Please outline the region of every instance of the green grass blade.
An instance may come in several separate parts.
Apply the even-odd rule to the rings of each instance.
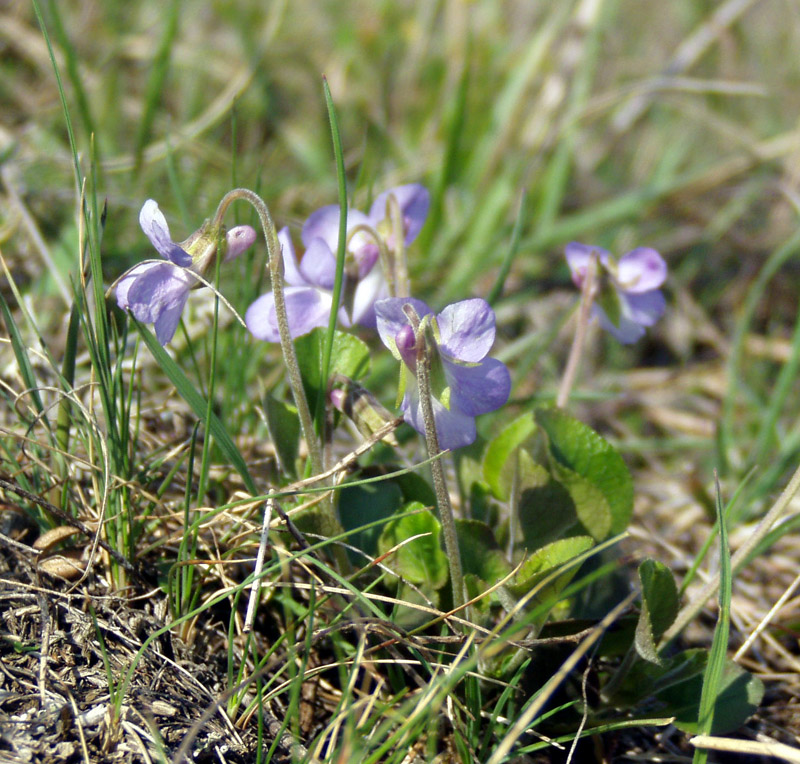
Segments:
[[[736,412],[736,402],[744,360],[744,346],[746,337],[754,318],[756,309],[763,296],[770,281],[787,260],[800,250],[800,233],[796,233],[784,244],[773,252],[759,273],[757,278],[748,292],[735,330],[727,367],[728,387],[718,428],[718,444],[720,464],[724,467],[728,464],[728,456],[733,440]]]
[[[698,734],[711,734],[718,691],[723,675],[727,653],[730,628],[730,617],[732,578],[731,563],[726,524],[721,498],[721,493],[718,478],[715,478],[717,519],[719,530],[720,552],[720,577],[719,614],[704,678],[699,711],[699,727]],[[696,748],[692,764],[706,764],[708,757],[708,749]]]
[[[335,108],[327,79],[323,77],[323,88],[330,125],[337,172],[338,190],[340,213],[335,278],[333,290],[332,305],[321,362],[322,373],[321,378],[323,385],[327,385],[330,369],[332,351],[344,277],[344,265],[346,250],[347,228],[347,213],[348,207],[344,159],[340,133]],[[318,396],[315,415],[317,429],[320,433],[323,424],[325,407],[325,396]]]
[[[208,411],[208,403],[192,384],[177,364],[162,347],[152,333],[137,321],[137,327],[146,345],[183,399],[187,402],[197,417],[204,421],[209,412],[208,429],[225,456],[240,475],[247,489],[251,494],[256,495],[258,491],[242,456],[222,423],[214,413]]]
[[[64,54],[67,76],[72,87],[80,118],[86,136],[97,136],[97,131],[92,117],[88,99],[78,67],[78,59],[75,48],[66,31],[60,13],[59,2],[48,2],[48,9],[50,17],[57,40]]]
[[[20,373],[33,402],[38,414],[43,414],[43,405],[38,390],[38,384],[23,341],[21,335],[7,303],[1,292],[0,295],[0,306]]]
[[[169,69],[170,57],[177,31],[181,0],[172,0],[168,9],[159,46],[154,58],[151,74],[147,84],[144,100],[144,110],[137,134],[135,150],[135,174],[140,168],[145,145],[148,141]]]

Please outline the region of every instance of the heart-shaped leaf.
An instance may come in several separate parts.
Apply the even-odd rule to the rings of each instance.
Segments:
[[[633,506],[633,484],[629,473],[621,456],[606,440],[585,424],[571,417],[559,408],[537,409],[534,416],[537,423],[547,435],[548,450],[556,477],[563,482],[576,502],[578,515],[584,523],[588,522],[587,530],[598,540],[605,537],[597,535],[607,527],[606,536],[622,532],[630,522]]]

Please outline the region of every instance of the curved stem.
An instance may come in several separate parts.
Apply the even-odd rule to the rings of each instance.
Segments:
[[[315,473],[323,471],[322,450],[315,431],[307,399],[304,391],[298,362],[289,327],[283,288],[283,264],[280,245],[274,223],[265,202],[256,194],[248,189],[238,188],[227,193],[220,202],[214,217],[214,223],[219,225],[228,207],[235,200],[242,199],[250,203],[258,214],[267,245],[269,269],[281,346],[290,386],[297,410],[304,438],[307,444],[312,468]]]

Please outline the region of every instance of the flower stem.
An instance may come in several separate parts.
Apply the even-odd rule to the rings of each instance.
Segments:
[[[414,315],[409,316],[416,335],[417,353],[416,374],[425,429],[426,445],[429,457],[433,480],[450,572],[454,610],[462,609],[466,601],[460,551],[453,512],[441,457],[436,459],[442,452],[439,445],[433,409],[430,379],[430,353],[426,344],[424,327],[421,328],[419,318]]]
[[[564,408],[568,403],[570,394],[576,378],[581,357],[583,352],[594,296],[597,271],[597,255],[591,255],[581,290],[581,302],[578,315],[576,329],[566,367],[560,385],[556,403],[558,408]]]
[[[268,262],[282,352],[287,370],[289,383],[297,409],[304,438],[306,441],[313,473],[318,473],[323,471],[322,449],[314,428],[309,406],[304,390],[298,362],[289,327],[284,296],[281,249],[274,223],[265,202],[256,194],[248,189],[238,188],[227,193],[220,202],[214,218],[215,224],[220,224],[227,207],[235,200],[242,199],[250,203],[258,214],[266,241],[268,253]],[[328,522],[331,532],[341,531],[341,527],[330,508]]]

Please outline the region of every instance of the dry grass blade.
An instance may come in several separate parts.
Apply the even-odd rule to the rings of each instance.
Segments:
[[[740,754],[772,757],[793,764],[800,764],[800,750],[774,741],[768,742],[745,740],[712,736],[698,735],[688,741],[697,748],[703,748]]]

